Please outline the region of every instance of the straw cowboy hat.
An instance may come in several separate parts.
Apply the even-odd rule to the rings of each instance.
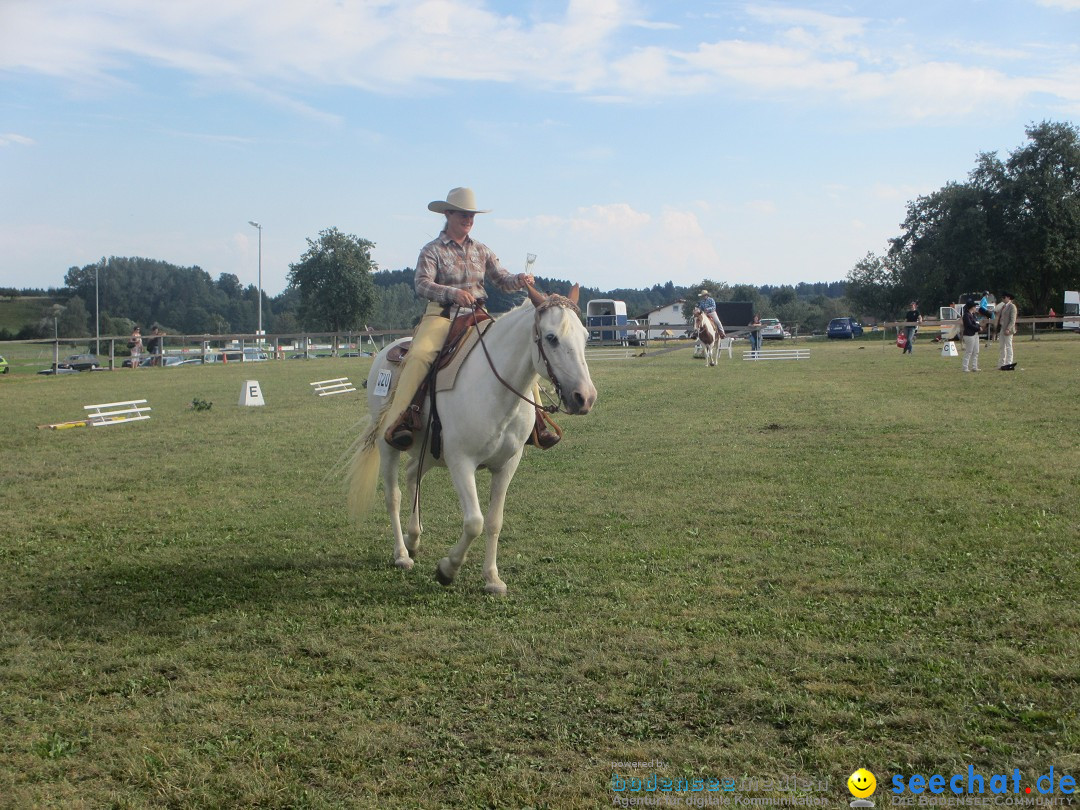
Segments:
[[[433,201],[428,204],[428,209],[433,212],[444,213],[451,211],[463,211],[469,213],[489,213],[490,209],[484,210],[478,209],[473,189],[465,187],[458,187],[450,190],[445,201]]]
[[[698,293],[699,297],[702,296],[707,296],[709,295],[709,291],[707,289],[703,289]]]

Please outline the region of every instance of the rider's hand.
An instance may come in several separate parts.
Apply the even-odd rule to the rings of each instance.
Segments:
[[[475,297],[467,290],[460,289],[455,292],[454,299],[456,304],[462,307],[472,307],[475,303]]]
[[[535,285],[535,277],[530,273],[522,273],[518,275],[518,280],[522,285],[526,284]]]

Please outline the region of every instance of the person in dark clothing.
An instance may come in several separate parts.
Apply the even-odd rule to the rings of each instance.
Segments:
[[[905,320],[908,325],[905,328],[906,344],[902,353],[907,354],[912,353],[912,347],[918,326],[922,321],[922,317],[917,307],[917,302],[911,301],[909,310],[905,316]]]
[[[969,301],[965,306],[962,318],[962,337],[964,349],[962,361],[962,372],[978,372],[978,358],[980,345],[979,334],[981,330],[977,315],[978,305],[976,301]]]

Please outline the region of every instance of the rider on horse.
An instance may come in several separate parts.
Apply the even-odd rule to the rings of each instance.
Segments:
[[[710,320],[714,324],[717,329],[719,338],[726,338],[726,333],[716,311],[716,302],[710,295],[708,289],[702,289],[699,294],[699,299],[696,305]]]
[[[446,224],[439,236],[423,247],[418,258],[414,281],[416,293],[430,301],[413,337],[388,413],[397,417],[384,432],[385,439],[393,448],[404,451],[411,447],[414,433],[422,429],[421,412],[424,405],[420,388],[449,333],[453,311],[456,307],[471,308],[483,303],[486,297],[484,281],[489,280],[505,292],[519,290],[535,281],[530,273],[511,274],[503,268],[489,247],[469,237],[475,214],[490,212],[477,208],[474,192],[469,188],[459,187],[450,190],[445,201],[434,201],[428,204],[428,210],[446,215]],[[539,446],[546,449],[558,442],[559,436],[548,428],[538,412],[537,433]],[[533,399],[539,403],[538,391]]]

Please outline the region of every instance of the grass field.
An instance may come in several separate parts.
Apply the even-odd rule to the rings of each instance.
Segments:
[[[593,363],[599,401],[592,415],[559,419],[566,438],[550,452],[528,450],[510,491],[499,559],[508,597],[484,595],[479,543],[449,590],[433,581],[434,564],[458,535],[460,515],[444,470],[426,481],[421,559],[412,573],[391,568],[387,520],[376,512],[358,528],[348,524],[337,469],[366,412],[361,396],[314,397],[308,382],[344,375],[362,380],[368,358],[1,378],[3,516],[0,544],[0,807],[390,807],[601,807],[614,803],[613,778],[796,779],[794,784],[741,783],[740,795],[824,797],[832,808],[850,801],[844,781],[859,766],[876,773],[880,808],[895,774],[1009,773],[1018,768],[1027,787],[1048,770],[1080,777],[1080,431],[1080,339],[1067,336],[1017,341],[1018,371],[961,375],[958,363],[921,341],[910,358],[876,342],[810,343],[809,361],[752,363],[725,358],[712,370],[683,350],[655,358]],[[37,425],[75,419],[85,404],[147,397],[150,421],[100,429],[38,430]],[[267,406],[237,406],[245,379],[259,379]],[[996,345],[983,355],[983,368],[995,368]],[[189,408],[195,397],[214,403],[208,412]]]

